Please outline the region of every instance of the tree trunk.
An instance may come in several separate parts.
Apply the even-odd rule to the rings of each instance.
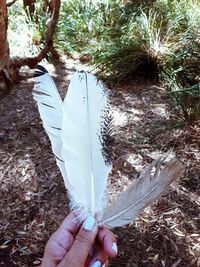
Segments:
[[[48,52],[52,50],[53,46],[53,37],[55,33],[58,20],[59,16],[60,4],[60,0],[51,0],[52,6],[52,10],[50,10],[51,14],[51,20],[48,27],[45,35],[46,37],[44,41],[44,46],[42,50],[36,55],[32,57],[24,58],[18,58],[10,59],[9,46],[7,39],[8,18],[6,0],[0,0],[0,95],[7,93],[9,88],[13,82],[17,82],[20,79],[19,72],[20,67],[27,65],[28,67],[33,68],[44,58],[47,56]],[[15,0],[8,2],[8,6],[14,4]],[[29,0],[29,3],[35,4],[33,0]]]
[[[9,47],[7,39],[7,25],[8,27],[7,11],[6,0],[0,0],[0,95],[7,92],[9,85],[7,79],[8,72],[9,66]]]
[[[47,12],[52,13],[53,11],[54,5],[54,1],[52,0],[44,0],[44,8],[43,8],[45,12]]]

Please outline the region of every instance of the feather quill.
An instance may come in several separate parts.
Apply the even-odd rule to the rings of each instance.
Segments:
[[[139,212],[164,193],[168,186],[176,179],[180,177],[184,169],[182,165],[179,161],[174,159],[169,162],[162,170],[161,167],[161,161],[159,160],[155,161],[143,171],[138,179],[132,183],[132,185],[128,187],[128,189],[121,193],[116,200],[111,206],[107,208],[104,215],[101,223],[111,228],[122,226],[128,224],[138,216]],[[153,176],[152,174],[153,168],[155,170]]]

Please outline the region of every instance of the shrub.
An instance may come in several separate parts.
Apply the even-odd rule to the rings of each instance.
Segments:
[[[174,104],[181,108],[186,119],[198,116],[199,105],[197,100],[200,80],[200,6],[199,0],[159,0],[145,1],[99,0],[95,1],[87,0],[83,1],[79,0],[62,1],[62,3],[57,33],[55,39],[57,48],[74,56],[78,56],[82,58],[90,59],[92,64],[105,76],[120,81],[126,81],[134,77],[144,77],[150,79],[160,79],[166,83],[168,91],[174,100]],[[38,1],[36,12],[31,20],[26,14],[25,11],[17,5],[13,5],[9,12],[12,17],[9,30],[10,41],[18,55],[17,47],[21,48],[21,39],[17,41],[17,36],[21,36],[23,30],[23,37],[27,39],[28,45],[29,53],[33,53],[34,49],[39,49],[34,45],[39,43],[39,47],[42,46],[43,35],[46,26],[44,22],[49,17],[42,8],[42,1]],[[186,104],[191,101],[191,96],[195,98],[194,105],[194,111]],[[13,35],[13,32],[19,33]]]

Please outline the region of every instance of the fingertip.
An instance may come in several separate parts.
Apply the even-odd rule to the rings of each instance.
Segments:
[[[101,266],[104,267],[108,267],[108,261],[107,261]]]
[[[109,257],[113,258],[117,256],[118,250],[116,242],[114,242],[111,240],[106,240],[105,238],[104,247],[104,248]]]
[[[68,231],[72,234],[76,233],[77,229],[78,231],[79,224],[75,214],[74,211],[71,211],[67,216],[62,223],[60,227],[61,228],[66,231]]]
[[[83,224],[83,229],[87,231],[94,231],[95,230],[96,222],[95,218],[91,216],[87,217]]]
[[[116,242],[113,242],[112,247],[112,253],[116,254],[113,256],[116,256],[118,252],[118,248]]]
[[[89,216],[83,223],[80,229],[77,234],[76,233],[75,239],[68,254],[67,253],[68,260],[72,260],[74,261],[78,260],[79,264],[80,265],[71,265],[74,266],[84,266],[85,263],[90,252],[92,246],[95,240],[97,234],[98,228],[98,226],[95,219],[93,217]]]
[[[114,234],[109,230],[107,228],[103,228],[99,230],[99,239],[100,241],[103,245],[104,250],[110,258],[111,257],[116,257],[118,251],[117,247],[116,238]]]

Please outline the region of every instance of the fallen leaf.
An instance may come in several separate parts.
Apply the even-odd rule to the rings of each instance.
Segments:
[[[181,260],[180,258],[179,260],[178,260],[174,263],[170,266],[172,267],[177,267]]]

